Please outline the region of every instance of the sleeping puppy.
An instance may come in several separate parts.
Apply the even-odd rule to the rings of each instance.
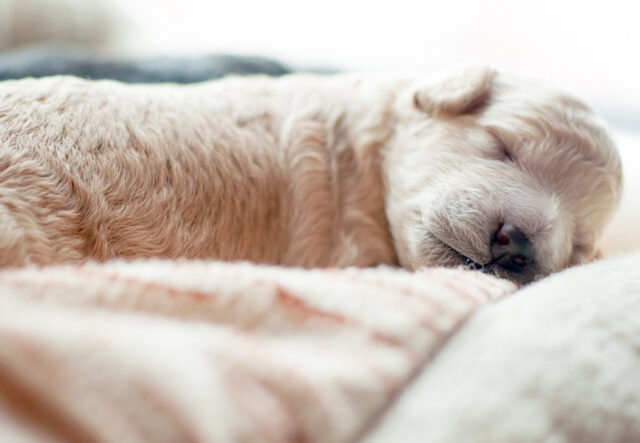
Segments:
[[[615,148],[598,120],[584,104],[566,95],[477,66],[431,81],[401,77],[345,75],[230,78],[193,85],[126,85],[108,81],[95,82],[66,77],[0,82],[0,266],[11,266],[159,256],[253,261],[303,267],[397,265],[412,269],[424,266],[469,266],[523,283],[592,257],[598,236],[617,204],[621,193],[621,166]]]

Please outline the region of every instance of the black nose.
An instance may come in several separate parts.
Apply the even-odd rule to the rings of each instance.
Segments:
[[[533,258],[533,246],[528,238],[518,227],[511,224],[503,223],[499,227],[493,236],[491,242],[491,250],[493,262],[498,264],[510,270],[517,271],[524,270],[531,262]]]

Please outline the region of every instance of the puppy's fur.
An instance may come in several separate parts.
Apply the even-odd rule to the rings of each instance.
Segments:
[[[569,96],[478,67],[432,81],[395,77],[364,77],[356,75],[231,78],[189,86],[129,86],[113,82],[93,82],[63,77],[0,83],[0,264],[5,266],[153,256],[234,259],[309,267],[390,264],[414,268],[436,265],[455,266],[472,260],[480,264],[491,263],[490,242],[499,223],[514,223],[530,238],[535,252],[532,264],[516,272],[491,264],[485,270],[524,282],[591,257],[598,235],[618,202],[621,189],[621,166],[611,140],[586,106]]]

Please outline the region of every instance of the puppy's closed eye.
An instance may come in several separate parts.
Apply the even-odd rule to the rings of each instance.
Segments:
[[[514,163],[515,161],[510,151],[507,147],[503,145],[502,147],[502,151],[504,158],[504,160],[510,162]]]
[[[495,148],[495,152],[498,159],[501,160],[516,163],[513,155],[512,150],[508,145],[495,131],[489,130],[489,134],[490,134],[494,142]]]

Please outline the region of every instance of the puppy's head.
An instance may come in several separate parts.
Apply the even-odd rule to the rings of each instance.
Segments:
[[[524,283],[592,257],[599,234],[619,202],[622,180],[621,165],[616,149],[601,123],[583,103],[561,92],[499,74],[489,68],[478,66],[432,82],[410,84],[398,97],[396,104],[398,121],[395,134],[384,151],[384,164],[387,213],[400,262],[404,266],[415,269],[424,266],[468,266]]]

